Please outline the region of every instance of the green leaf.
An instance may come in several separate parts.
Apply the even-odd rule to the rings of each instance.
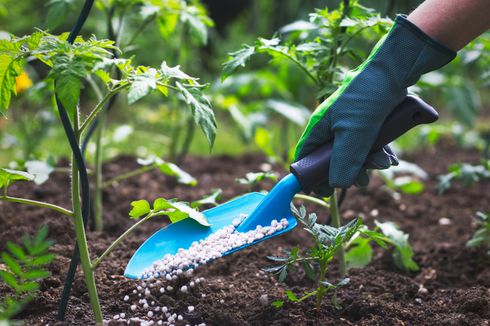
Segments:
[[[148,214],[151,210],[149,203],[145,200],[140,200],[136,201],[133,201],[131,204],[132,208],[130,212],[129,211],[129,216],[134,219],[137,219],[144,215]]]
[[[149,94],[150,91],[156,89],[157,87],[156,71],[153,67],[147,70],[149,71],[134,76],[134,79],[131,83],[128,93],[128,103],[132,104]]]
[[[51,253],[40,256],[39,256],[33,259],[29,262],[28,261],[28,265],[33,266],[39,266],[49,264],[55,257],[55,255]]]
[[[76,76],[69,74],[62,74],[56,79],[55,86],[56,91],[59,99],[62,104],[71,116],[77,111],[77,107],[80,95],[80,90],[82,86],[80,78]]]
[[[159,168],[161,172],[167,175],[176,177],[178,182],[182,184],[184,184],[192,186],[196,186],[197,184],[197,180],[189,174],[173,163],[169,162],[161,161],[163,162],[157,163]]]
[[[276,300],[272,302],[272,306],[278,309],[282,308],[284,304],[284,301],[280,300]]]
[[[221,82],[223,81],[233,73],[240,66],[244,67],[249,58],[255,53],[256,49],[255,47],[244,44],[242,49],[235,52],[229,53],[229,57],[228,61],[224,62],[222,66]]]
[[[208,223],[207,219],[204,214],[192,208],[186,204],[181,202],[177,202],[172,204],[178,211],[188,214],[188,217],[195,220],[196,221],[200,224],[204,226],[210,226],[209,221]]]
[[[352,241],[353,247],[346,252],[345,256],[345,260],[347,265],[347,269],[356,268],[361,268],[367,266],[372,260],[373,254],[373,250],[370,245],[370,239],[358,237]]]
[[[209,145],[212,147],[213,146],[216,134],[216,121],[215,116],[210,104],[209,100],[205,98],[200,89],[192,87],[188,89],[178,82],[176,82],[176,85],[183,96],[186,103],[190,106],[195,123],[200,126],[205,135]]]
[[[9,286],[13,289],[15,290],[16,289],[18,285],[17,281],[15,277],[12,273],[0,269],[0,278]]]
[[[19,284],[16,289],[17,292],[25,293],[26,292],[33,292],[38,290],[39,288],[39,284],[36,282],[26,282],[28,283]]]
[[[22,171],[8,169],[4,168],[0,168],[0,188],[11,185],[14,181],[19,181],[23,180],[28,181],[32,181],[34,178],[34,176],[26,172]]]
[[[278,100],[269,99],[264,104],[269,108],[281,115],[287,119],[291,122],[296,124],[301,127],[305,126],[311,114],[311,112],[305,107],[300,104]]]
[[[21,276],[23,273],[22,269],[18,262],[11,256],[7,253],[6,252],[2,252],[1,255],[2,260],[7,266],[10,270],[10,271],[19,276]]]
[[[273,182],[277,181],[277,176],[275,173],[271,172],[250,172],[246,173],[245,178],[237,178],[235,181],[239,184],[250,185],[257,184],[266,179],[272,180]]]
[[[382,223],[375,221],[376,226],[379,227],[382,233],[391,240],[395,248],[393,255],[394,261],[396,266],[402,270],[409,271],[419,271],[419,266],[412,260],[413,252],[409,243],[408,244],[408,239],[409,235],[398,229],[396,225],[392,222],[386,222]]]
[[[398,177],[393,180],[393,183],[395,187],[404,193],[412,195],[415,195],[421,193],[424,189],[425,187],[424,183],[409,176],[401,176],[403,177]]]
[[[35,247],[37,248],[42,246],[47,243],[51,244],[52,243],[48,242],[45,241],[48,234],[48,227],[45,225],[43,225],[37,232],[34,238],[34,240],[33,242]]]
[[[26,255],[24,251],[21,247],[16,244],[9,241],[7,243],[7,247],[14,256],[21,261],[25,261],[26,259]]]
[[[17,59],[16,56],[10,54],[6,52],[2,52],[4,46],[9,50],[16,50],[14,46],[9,44],[7,40],[0,40],[0,115],[6,116],[8,108],[10,104],[12,94],[16,95],[16,77],[20,76],[22,72],[25,61],[21,58]]]
[[[159,198],[155,200],[153,204],[153,211],[156,212],[163,210],[166,210],[174,207],[169,203],[166,199],[162,198]]]
[[[50,0],[46,5],[48,8],[46,19],[46,25],[49,30],[53,30],[54,29],[63,23],[67,16],[73,4],[73,0]]]
[[[174,67],[169,67],[165,61],[163,61],[160,68],[161,73],[164,78],[168,79],[173,78],[183,80],[193,81],[192,80],[196,81],[198,79],[188,75],[180,69],[180,66],[178,65]]]
[[[187,203],[183,202],[169,201],[160,197],[159,199],[155,200],[154,204],[153,213],[161,212],[168,216],[172,223],[174,223],[187,218],[190,218],[196,221],[200,224],[204,226],[210,226],[210,225],[206,218],[202,213],[191,207]]]
[[[221,195],[222,191],[221,189],[214,189],[211,194],[203,197],[203,198],[193,202],[191,204],[192,207],[199,207],[203,205],[210,205],[217,206],[219,202],[217,202]]]
[[[285,294],[290,301],[294,302],[298,302],[299,300],[297,296],[290,290],[287,290],[286,289]]]
[[[35,270],[29,271],[23,274],[23,279],[31,280],[42,279],[43,279],[50,276],[52,274],[48,271],[39,269],[37,270]]]

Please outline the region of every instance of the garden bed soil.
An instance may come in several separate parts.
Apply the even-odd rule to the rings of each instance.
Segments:
[[[437,196],[437,175],[446,172],[449,164],[457,162],[479,162],[479,155],[476,151],[461,149],[446,141],[436,149],[426,149],[405,158],[423,167],[431,175],[421,196],[402,195],[398,201],[383,188],[380,180],[374,177],[367,190],[351,189],[341,211],[344,223],[359,215],[371,226],[375,219],[382,221],[394,221],[405,231],[409,233],[415,254],[414,260],[422,267],[418,273],[402,273],[393,266],[390,253],[376,249],[374,261],[366,268],[349,271],[350,283],[337,292],[343,309],[335,310],[327,297],[320,310],[314,309],[314,299],[297,304],[286,303],[282,309],[273,308],[269,303],[283,297],[284,290],[289,288],[298,294],[311,289],[312,284],[301,271],[288,276],[285,284],[280,284],[273,275],[266,274],[260,270],[272,264],[265,256],[281,254],[283,249],[311,243],[308,234],[299,227],[289,233],[238,252],[197,269],[195,275],[207,279],[186,295],[180,293],[172,297],[164,295],[156,299],[160,305],[166,305],[184,316],[183,324],[204,322],[208,325],[478,325],[488,325],[490,318],[490,266],[484,250],[467,249],[464,245],[476,228],[472,220],[476,211],[490,211],[490,182],[483,182],[467,188],[457,184],[442,196]],[[153,171],[110,187],[104,191],[106,233],[88,232],[91,255],[101,254],[114,238],[135,222],[128,218],[131,200],[175,197],[189,201],[199,199],[215,188],[223,188],[223,201],[248,191],[247,186],[238,185],[233,181],[251,171],[258,171],[269,166],[262,155],[244,155],[239,157],[188,157],[182,167],[198,179],[200,185],[193,187],[180,185],[172,178]],[[19,239],[25,233],[33,234],[43,223],[49,225],[49,236],[56,242],[52,249],[58,256],[50,266],[52,276],[42,282],[40,294],[21,315],[28,325],[55,325],[56,310],[73,247],[74,235],[72,223],[65,217],[43,209],[10,203],[0,202],[0,250],[4,250],[6,241]],[[126,264],[135,250],[143,241],[166,223],[165,218],[156,218],[144,224],[106,259],[96,271],[98,289],[103,310],[106,320],[121,312],[131,317],[130,303],[122,301],[124,296],[133,290],[135,282],[122,276]],[[69,207],[69,177],[62,173],[54,173],[46,184],[38,186],[25,183],[12,186],[9,194],[47,201]],[[82,274],[79,268],[65,322],[58,324],[90,325],[93,319]],[[105,176],[110,177],[137,167],[134,158],[122,157],[104,165]],[[320,220],[325,220],[327,215],[322,208],[307,204],[308,211],[317,211]],[[329,280],[338,279],[335,268],[329,273]],[[189,305],[195,306],[195,313],[185,313]],[[265,182],[262,188],[270,189],[271,183]],[[4,285],[0,285],[0,292],[8,291]]]

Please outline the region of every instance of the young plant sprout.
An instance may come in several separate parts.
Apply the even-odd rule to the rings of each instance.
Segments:
[[[467,247],[473,248],[478,247],[486,247],[488,250],[486,255],[490,256],[490,213],[477,212],[476,215],[477,219],[477,223],[479,227],[475,232],[472,237],[467,243]]]

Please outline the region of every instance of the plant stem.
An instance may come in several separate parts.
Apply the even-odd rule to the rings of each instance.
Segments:
[[[294,199],[296,199],[308,201],[319,205],[327,209],[331,208],[330,207],[330,205],[326,202],[322,200],[312,196],[300,194],[296,194],[294,197]]]
[[[280,54],[284,56],[290,60],[298,66],[317,86],[321,86],[321,82],[300,62],[289,54],[275,49],[273,48],[266,48],[269,50],[278,54]]]
[[[81,134],[83,133],[85,129],[89,126],[92,121],[97,115],[104,107],[107,101],[113,96],[125,88],[129,87],[129,84],[124,84],[116,87],[106,94],[103,98],[96,106],[85,120],[80,127],[79,132]]]
[[[341,227],[340,215],[339,214],[337,199],[337,189],[335,189],[335,190],[331,197],[330,198],[330,207],[331,223],[333,227],[337,228]],[[344,250],[343,246],[340,246],[337,253],[337,257],[339,261],[339,271],[341,278],[345,277],[346,273],[345,253]]]
[[[95,231],[103,231],[103,214],[102,191],[102,155],[103,151],[102,140],[106,122],[107,114],[107,110],[101,114],[95,140],[96,144],[95,161],[95,178],[94,201],[94,213]]]
[[[317,298],[316,309],[319,310],[321,306],[322,301],[325,294],[325,289],[326,291],[325,285],[322,283],[325,279],[326,269],[328,265],[329,264],[324,264],[320,263],[320,273],[318,281],[318,288],[316,292],[317,296]]]
[[[91,305],[96,323],[101,324],[103,321],[103,317],[97,291],[94,274],[91,267],[90,257],[81,209],[81,205],[79,183],[79,170],[74,155],[72,157],[72,190],[71,188],[73,210],[75,218],[75,232],[80,255],[80,259],[83,271]],[[78,111],[75,113],[73,118],[75,135],[78,143],[80,140],[80,132],[78,118]]]
[[[158,167],[154,164],[150,164],[152,165],[144,166],[142,167],[126,173],[124,174],[119,175],[109,180],[102,183],[101,185],[102,189],[103,189],[117,182],[122,181],[129,178],[140,175],[147,172],[151,171],[157,168]]]
[[[0,196],[0,200],[2,200],[8,202],[12,202],[24,204],[34,206],[46,208],[53,210],[70,217],[74,217],[74,213],[71,211],[59,206],[53,204],[27,199],[15,197],[7,196]]]
[[[145,221],[152,217],[156,215],[151,212],[146,216],[133,225],[122,234],[113,242],[111,244],[101,255],[92,261],[92,270],[95,270],[103,259],[117,247],[124,239],[140,225]]]

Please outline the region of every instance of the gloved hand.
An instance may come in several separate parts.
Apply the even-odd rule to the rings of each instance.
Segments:
[[[328,179],[313,191],[324,196],[331,196],[334,187],[347,188],[355,183],[361,186],[367,185],[369,179],[364,168],[386,168],[399,163],[389,146],[367,157],[382,124],[389,113],[407,96],[407,88],[415,83],[421,75],[444,66],[456,56],[455,52],[432,39],[402,15],[398,15],[392,28],[377,44],[365,62],[354,70],[348,73],[341,87],[319,106],[312,115],[296,147],[295,161],[299,160],[334,137],[334,142]]]

